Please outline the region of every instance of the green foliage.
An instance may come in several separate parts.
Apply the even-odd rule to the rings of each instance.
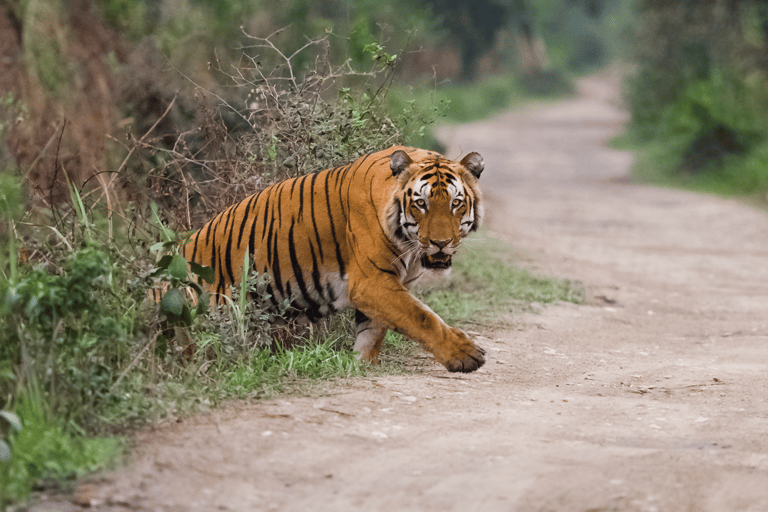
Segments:
[[[633,115],[625,141],[641,152],[634,172],[644,181],[690,187],[700,190],[730,194],[764,193],[768,188],[768,81],[761,60],[752,55],[757,46],[766,46],[756,27],[762,23],[761,12],[754,3],[746,1],[722,7],[711,4],[672,2],[665,5],[643,4],[635,38],[637,71],[627,79],[627,102]],[[673,18],[688,20],[685,24],[671,26],[668,21]]]
[[[637,0],[614,1],[610,0],[530,0],[532,21],[547,43],[547,52],[553,68],[563,70],[580,75],[601,68],[615,59],[624,57],[629,47],[629,29],[635,24]]]
[[[130,311],[121,310],[121,300],[113,294],[112,284],[114,277],[110,260],[105,253],[95,248],[88,247],[78,251],[67,259],[63,272],[57,275],[40,268],[34,268],[5,289],[0,304],[3,322],[7,327],[0,335],[0,359],[19,367],[20,385],[25,386],[34,381],[47,390],[53,413],[80,422],[90,417],[98,404],[109,399],[115,368],[125,358],[131,327],[125,319],[130,319]]]
[[[153,11],[151,4],[133,0],[97,0],[96,4],[102,14],[109,24],[120,29],[129,34],[132,39],[137,39],[146,34],[151,15],[155,17],[157,13]]]
[[[168,286],[164,293],[160,302],[160,312],[173,325],[184,327],[191,327],[194,323],[196,318],[206,312],[210,296],[208,292],[200,283],[204,282],[213,283],[215,279],[213,269],[194,262],[188,262],[177,250],[178,245],[175,241],[155,244],[152,248],[153,252],[159,252],[164,253],[155,266],[149,277],[157,287]]]
[[[22,426],[19,417],[13,412],[5,410],[0,410],[0,419],[5,420],[0,423],[0,433],[3,433],[9,429],[21,430]],[[0,439],[0,464],[7,462],[11,459],[12,453],[9,444],[4,439]],[[7,427],[3,424],[3,423],[7,423]]]
[[[429,126],[440,116],[451,122],[469,122],[487,117],[531,98],[512,75],[500,75],[485,78],[470,85],[462,84],[447,84],[437,88],[416,87],[408,89],[397,89],[390,94],[389,101],[392,109],[405,111],[409,108],[415,111],[417,106],[432,106],[432,117],[420,117],[422,125]],[[408,105],[407,101],[412,101],[414,104]]]
[[[122,455],[124,443],[120,438],[85,438],[81,435],[68,433],[60,419],[54,420],[48,410],[43,396],[32,385],[18,398],[16,409],[18,416],[7,411],[2,411],[3,416],[13,421],[15,431],[10,434],[9,439],[11,457],[5,460],[0,459],[0,506],[26,498],[34,487],[46,481],[50,485],[63,479],[71,479],[111,465]]]
[[[490,49],[494,42],[497,32],[506,25],[512,16],[519,13],[524,7],[524,2],[507,2],[503,0],[426,0],[435,15],[440,19],[443,26],[449,33],[451,39],[457,42],[461,52],[462,69],[460,77],[464,80],[469,80],[475,78],[477,62],[482,55]]]

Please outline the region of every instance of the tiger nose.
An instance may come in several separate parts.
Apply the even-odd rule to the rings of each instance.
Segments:
[[[430,243],[436,246],[437,246],[437,248],[442,250],[444,248],[450,243],[450,239],[444,239],[440,240],[430,240]]]

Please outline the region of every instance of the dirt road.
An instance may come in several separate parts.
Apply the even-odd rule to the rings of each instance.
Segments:
[[[486,226],[503,237],[536,268],[583,281],[590,292],[587,306],[555,305],[525,316],[522,330],[483,332],[477,339],[488,351],[488,364],[476,374],[454,376],[435,364],[422,375],[362,380],[330,397],[280,400],[226,409],[143,434],[134,463],[91,491],[95,499],[124,508],[160,511],[331,511],[354,510],[409,511],[465,510],[502,511],[768,511],[768,215],[732,201],[630,184],[626,178],[631,156],[605,148],[604,141],[619,130],[625,115],[616,106],[615,80],[593,77],[581,83],[578,98],[506,114],[489,121],[444,130],[451,158],[476,150],[485,157]]]

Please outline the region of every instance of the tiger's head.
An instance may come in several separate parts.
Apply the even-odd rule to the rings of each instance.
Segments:
[[[390,156],[390,167],[399,184],[388,213],[389,228],[395,242],[403,251],[419,258],[424,269],[443,270],[451,267],[451,258],[459,246],[462,238],[478,228],[482,217],[481,193],[476,183],[484,168],[483,158],[477,153],[469,153],[458,163],[447,159],[435,153],[426,152],[426,157],[415,161],[404,150],[397,150]]]

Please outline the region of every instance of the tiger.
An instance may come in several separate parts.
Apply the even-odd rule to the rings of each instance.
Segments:
[[[180,252],[189,261],[214,268],[216,281],[207,285],[214,298],[230,293],[230,288],[241,280],[245,252],[256,273],[267,276],[267,293],[275,304],[287,301],[313,321],[352,305],[355,309],[355,350],[363,360],[376,364],[387,330],[394,330],[418,342],[451,372],[473,372],[485,364],[484,351],[459,329],[448,325],[408,290],[424,273],[443,273],[451,267],[452,258],[465,236],[478,229],[483,216],[482,197],[477,182],[485,166],[482,157],[474,151],[457,163],[431,150],[395,146],[382,151],[366,154],[353,163],[281,181],[225,209],[190,237]]]

